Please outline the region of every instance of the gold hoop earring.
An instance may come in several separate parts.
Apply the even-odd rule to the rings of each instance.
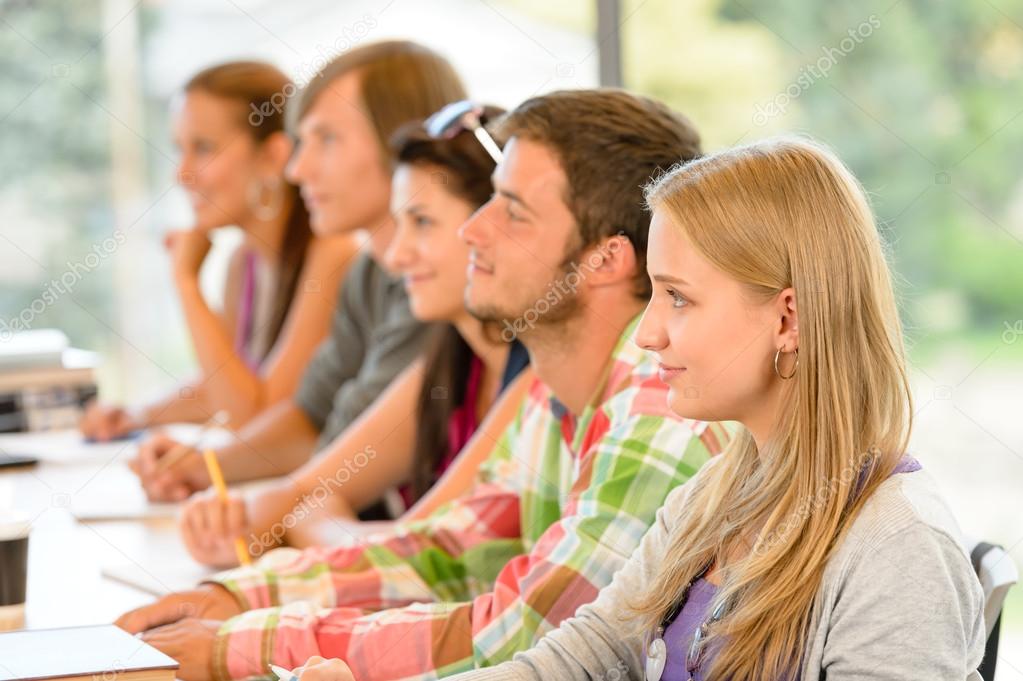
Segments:
[[[250,183],[247,196],[250,208],[257,219],[266,221],[275,218],[279,213],[283,205],[284,193],[282,189],[283,183],[280,177],[272,176],[268,179],[266,178]],[[264,201],[264,192],[269,192],[269,201]]]
[[[782,351],[781,349],[776,351],[774,359],[774,371],[781,379],[786,380],[793,378],[798,368],[799,359],[798,358],[798,349],[793,351],[796,357],[796,361],[791,373],[787,375],[782,374],[779,369],[779,358]]]

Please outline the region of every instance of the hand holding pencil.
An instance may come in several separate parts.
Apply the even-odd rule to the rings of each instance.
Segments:
[[[225,504],[229,501],[228,492],[214,451],[208,448],[203,454],[203,458],[210,479],[216,492],[218,500],[221,504]],[[241,536],[235,536],[234,541],[234,548],[240,565],[251,565],[251,559],[244,540]]]
[[[238,566],[241,560],[236,544],[236,538],[244,537],[247,544],[252,541],[254,536],[246,499],[237,492],[228,491],[226,498],[221,498],[213,488],[205,492],[193,495],[184,505],[179,516],[179,532],[186,549],[193,559],[202,564],[219,569],[225,569]],[[252,554],[259,555],[269,546],[260,545],[252,548]]]
[[[137,456],[129,465],[139,478],[148,498],[152,501],[182,501],[195,492],[207,488],[211,483],[208,473],[197,448],[201,444],[209,429],[223,425],[226,421],[226,412],[217,412],[201,427],[193,445],[181,442],[163,433],[156,433],[140,445]]]
[[[215,452],[209,449],[203,452],[201,458],[213,487],[206,493],[194,496],[186,503],[179,517],[180,533],[186,548],[193,558],[204,564],[219,568],[226,568],[250,564],[251,560],[245,537],[251,534],[245,500],[239,495],[230,493],[227,489]]]

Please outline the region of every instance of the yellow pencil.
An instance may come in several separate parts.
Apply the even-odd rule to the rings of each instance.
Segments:
[[[223,502],[227,502],[228,498],[227,490],[220,467],[215,454],[215,451],[211,449],[204,450],[203,456],[209,476],[219,498]],[[235,548],[237,556],[241,565],[251,565],[251,558],[247,550],[243,538],[237,537],[235,540]]]

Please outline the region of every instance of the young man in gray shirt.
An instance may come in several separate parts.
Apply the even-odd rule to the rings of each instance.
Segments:
[[[311,225],[317,233],[366,232],[368,253],[360,255],[343,281],[330,334],[307,367],[295,399],[271,406],[239,430],[233,442],[215,452],[227,482],[284,475],[298,467],[345,429],[419,353],[423,327],[411,314],[403,285],[379,266],[395,229],[389,212],[390,170],[384,150],[391,134],[405,121],[423,119],[447,103],[466,97],[463,86],[453,68],[438,54],[408,41],[387,41],[352,49],[325,66],[299,94],[290,111],[300,142],[288,168],[289,178],[298,184],[311,216]],[[211,484],[201,457],[193,454],[163,471],[156,463],[180,444],[165,435],[157,435],[141,446],[137,469],[150,500],[180,500]]]

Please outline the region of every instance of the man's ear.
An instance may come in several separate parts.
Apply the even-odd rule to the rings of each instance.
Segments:
[[[799,348],[799,333],[798,328],[799,324],[797,303],[794,289],[790,287],[783,290],[777,295],[774,305],[776,318],[774,343],[776,348],[785,352],[793,352]]]
[[[294,147],[292,139],[282,130],[271,134],[262,144],[260,149],[261,161],[264,165],[267,172],[279,176],[283,176],[287,165],[291,157]]]
[[[624,282],[631,282],[635,276],[638,262],[633,244],[626,236],[619,234],[602,240],[594,246],[584,251],[578,264],[581,270],[587,272],[587,280],[594,286],[605,286],[618,284]]]

